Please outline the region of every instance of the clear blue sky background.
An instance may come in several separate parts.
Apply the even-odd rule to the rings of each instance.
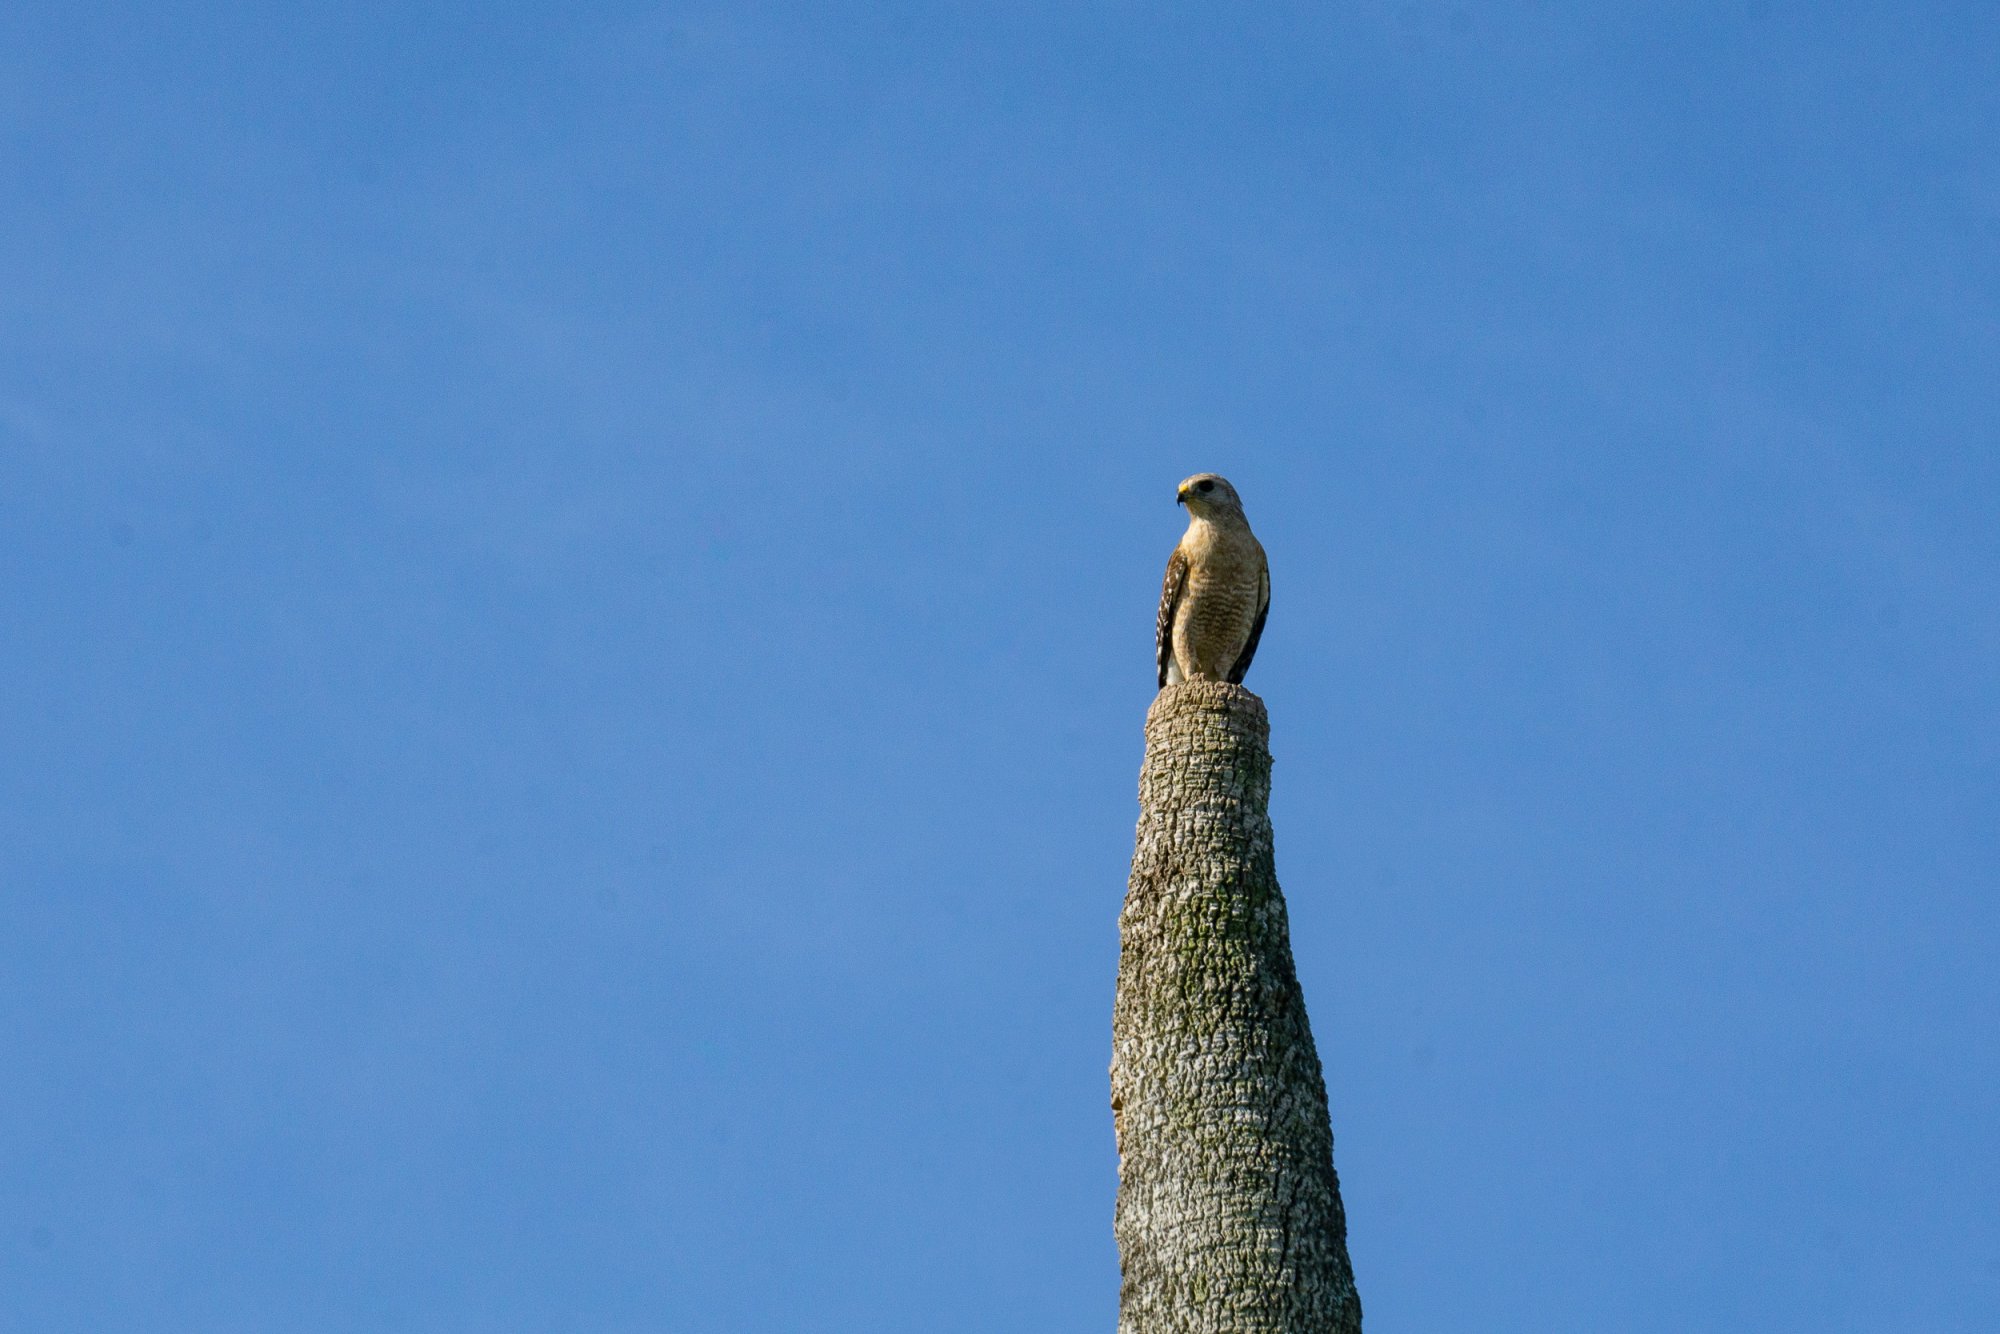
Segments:
[[[1279,867],[1330,1090],[1357,1273],[1372,1331],[1992,1331],[2000,1309],[2000,9],[1987,4],[51,5],[0,15],[0,1326],[27,1331],[1109,1331],[1116,1311],[1107,1031],[1160,567],[1178,531],[1177,478],[1215,468],[1238,483],[1274,563],[1275,608],[1251,682],[1274,714]]]

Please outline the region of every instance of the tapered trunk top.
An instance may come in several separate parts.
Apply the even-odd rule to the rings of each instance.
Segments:
[[[1149,711],[1140,788],[1141,811],[1129,890],[1121,920],[1121,958],[1114,1012],[1112,1101],[1121,1165],[1115,1228],[1122,1262],[1120,1334],[1359,1334],[1360,1308],[1350,1268],[1323,1081],[1291,955],[1286,912],[1274,870],[1268,803],[1271,766],[1266,712],[1258,697],[1239,686],[1199,680],[1164,688]]]

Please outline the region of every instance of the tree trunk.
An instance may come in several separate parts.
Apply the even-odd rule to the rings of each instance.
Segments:
[[[1199,680],[1163,688],[1148,713],[1135,857],[1120,923],[1122,947],[1113,1020],[1112,1106],[1121,1165],[1115,1225],[1123,1269],[1119,1334],[1359,1334],[1361,1314],[1347,1250],[1323,1080],[1290,950],[1286,910],[1275,875],[1268,803],[1270,768],[1267,715],[1259,697],[1238,686]]]

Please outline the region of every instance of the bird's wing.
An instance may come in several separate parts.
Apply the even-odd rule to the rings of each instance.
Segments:
[[[1166,569],[1156,623],[1156,656],[1159,686],[1163,688],[1167,683],[1168,673],[1173,655],[1172,633],[1175,615],[1184,591],[1189,570],[1189,563],[1182,549],[1177,545],[1171,556]]]
[[[1260,585],[1258,607],[1251,629],[1243,649],[1227,678],[1230,683],[1241,684],[1251,664],[1264,628],[1269,608],[1270,592],[1268,565],[1260,570],[1259,579]]]

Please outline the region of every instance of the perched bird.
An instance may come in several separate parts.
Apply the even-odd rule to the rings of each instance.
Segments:
[[[1269,606],[1269,577],[1265,553],[1246,521],[1239,496],[1227,480],[1208,472],[1187,478],[1178,488],[1178,502],[1188,507],[1190,523],[1167,564],[1155,635],[1159,686],[1188,680],[1218,680],[1241,684],[1258,646]]]

